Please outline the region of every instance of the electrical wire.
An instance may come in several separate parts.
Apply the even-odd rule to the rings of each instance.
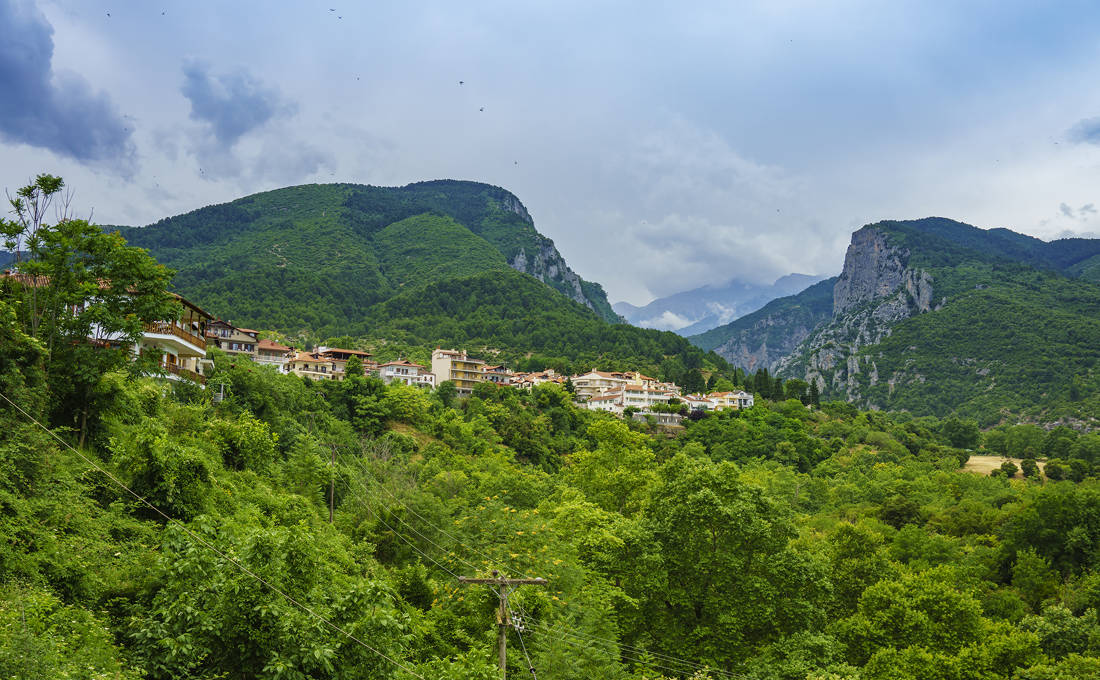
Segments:
[[[95,469],[103,474],[115,484],[161,517],[168,523],[178,527],[195,541],[282,597],[287,601],[318,621],[420,680],[427,680],[422,675],[365,642],[339,625],[334,623],[257,574],[207,541],[180,521],[168,515],[131,489],[111,473],[54,433],[1,392],[0,397],[40,428]]]
[[[364,499],[364,503],[371,514],[397,537],[406,543],[415,551],[422,556],[430,561],[452,577],[458,579],[459,575],[433,558],[427,553],[422,550],[412,541],[403,535],[381,517],[381,513],[371,507],[368,500]],[[353,491],[351,487],[345,480],[341,479],[341,481],[349,492]]]
[[[443,535],[454,541],[456,546],[461,546],[471,553],[486,559],[488,563],[500,566],[515,566],[514,562],[510,563],[505,560],[492,557],[462,542],[462,539],[457,538],[418,513],[399,498],[380,481],[370,476],[363,465],[367,478],[413,515]],[[526,578],[534,578],[528,574],[521,571],[513,571],[517,574]],[[532,566],[538,566],[529,560],[522,560]]]
[[[616,648],[622,656],[635,661],[645,661],[642,657],[646,655],[664,663],[681,665],[689,668],[693,671],[702,670],[725,677],[736,678],[742,678],[746,676],[736,674],[709,666],[677,657],[631,646],[614,640],[575,631],[570,632],[535,618],[519,604],[515,605],[523,615],[525,624],[540,628],[548,635],[557,634],[593,644],[601,644]]]
[[[518,628],[516,628],[517,635],[530,672],[534,680],[537,680],[537,677],[534,666],[528,653],[523,638],[522,631]]]
[[[422,533],[398,515],[394,515],[395,520],[396,519],[414,533],[420,537],[444,554],[449,556],[453,556],[453,559],[463,563],[464,564],[475,572],[481,570],[478,566],[464,559],[453,551],[445,548],[434,541],[426,535]],[[360,465],[360,470],[364,473],[362,477],[358,476],[354,476],[355,480],[359,483],[365,493],[369,496],[370,492],[363,480],[363,476],[369,479],[378,486],[384,488],[381,483],[369,477],[369,471],[366,470],[365,467]],[[336,457],[340,459],[341,462],[347,464],[343,455],[336,451]],[[402,503],[400,504],[415,515],[415,513],[406,505]],[[438,530],[438,526],[434,528]],[[464,545],[463,545],[463,547],[469,547]]]

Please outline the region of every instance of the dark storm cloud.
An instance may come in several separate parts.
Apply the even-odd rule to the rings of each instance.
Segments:
[[[0,97],[0,136],[6,140],[47,149],[82,162],[105,162],[119,165],[124,172],[131,166],[134,153],[129,126],[104,92],[95,92],[84,78],[75,74],[54,71],[52,63],[54,50],[53,27],[35,5],[24,0],[0,0],[0,81],[3,87]]]
[[[243,70],[219,75],[212,74],[209,66],[197,61],[191,61],[183,66],[185,80],[180,92],[190,101],[192,119],[208,124],[215,139],[224,146],[232,146],[245,134],[264,125],[278,116],[294,114],[297,106],[286,101],[277,89],[266,86]]]
[[[1095,117],[1081,120],[1070,129],[1068,133],[1068,138],[1072,141],[1079,143],[1087,143],[1100,145],[1100,117]]]

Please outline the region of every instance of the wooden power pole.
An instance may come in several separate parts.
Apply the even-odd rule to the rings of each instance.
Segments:
[[[498,596],[500,601],[497,615],[498,631],[498,650],[499,664],[502,680],[506,680],[506,635],[507,629],[511,624],[508,605],[509,586],[528,585],[546,585],[548,580],[541,578],[508,578],[501,576],[498,570],[492,570],[492,578],[480,578],[458,577],[459,582],[470,584],[480,584],[496,586]],[[532,675],[535,669],[530,668]]]

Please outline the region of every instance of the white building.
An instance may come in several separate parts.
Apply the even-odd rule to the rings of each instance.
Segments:
[[[425,367],[405,360],[399,360],[379,365],[379,376],[387,385],[393,382],[401,382],[411,386],[427,386],[434,389],[436,376]]]

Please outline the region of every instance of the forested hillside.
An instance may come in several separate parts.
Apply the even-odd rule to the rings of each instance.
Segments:
[[[944,218],[875,223],[855,232],[841,277],[765,308],[732,324],[692,339],[696,345],[714,350],[735,365],[763,365],[783,376],[818,382],[822,395],[853,401],[864,408],[901,409],[920,415],[958,415],[976,418],[985,426],[1021,419],[1052,424],[1061,422],[1087,428],[1099,426],[1100,380],[1096,365],[1096,347],[1100,347],[1100,289],[1093,277],[1100,240],[1070,239],[1046,242],[1004,229],[983,230]],[[807,324],[811,309],[817,309],[816,321]],[[776,343],[785,330],[785,346]]]
[[[851,404],[760,400],[750,409],[698,412],[673,429],[577,408],[568,390],[550,382],[526,391],[482,382],[463,400],[449,382],[428,391],[361,375],[317,383],[214,350],[206,386],[158,377],[157,356],[130,352],[147,324],[180,313],[166,289],[169,272],[141,251],[79,219],[39,230],[21,276],[0,278],[0,627],[0,678],[255,678],[488,680],[497,677],[498,594],[458,577],[521,576],[546,580],[508,593],[508,673],[554,680],[582,677],[628,680],[835,678],[869,680],[943,678],[1085,680],[1100,672],[1100,435],[1019,424],[982,433],[973,421],[859,411]],[[448,313],[461,315],[502,287],[484,277],[515,277],[535,311],[550,289],[510,270],[468,277]],[[968,472],[973,456],[993,453],[993,474]],[[115,342],[87,342],[93,328],[109,328]]]
[[[211,383],[225,385],[227,400],[213,405],[208,393],[115,374],[102,376],[114,389],[81,456],[50,437],[7,403],[0,410],[4,554],[0,564],[0,673],[7,677],[140,677],[495,678],[495,597],[489,588],[460,585],[456,576],[487,576],[490,569],[547,578],[548,587],[521,587],[510,598],[512,615],[524,619],[523,631],[509,631],[511,675],[526,672],[525,648],[540,678],[803,678],[926,678],[930,667],[952,678],[1093,678],[1100,669],[1096,557],[1100,552],[1100,487],[1090,476],[1100,450],[1097,436],[1050,439],[1050,448],[1074,456],[1067,482],[982,477],[957,470],[968,455],[951,444],[976,445],[978,430],[955,421],[911,420],[829,404],[815,413],[792,401],[703,418],[675,437],[576,409],[561,388],[547,384],[528,393],[485,385],[466,401],[360,378],[320,385],[219,355]],[[46,419],[40,353],[13,325],[5,308],[0,390],[31,415]],[[173,519],[168,523],[91,465],[100,467]],[[328,523],[329,481],[334,480],[334,522]]]
[[[510,266],[533,276],[565,296],[586,305],[607,321],[618,321],[599,285],[580,279],[563,260],[551,241],[536,231],[528,211],[513,194],[497,187],[471,182],[442,180],[397,187],[378,187],[348,184],[305,185],[264,192],[221,205],[209,206],[141,228],[118,228],[130,243],[147,249],[161,262],[176,270],[175,290],[242,324],[291,332],[342,333],[361,318],[367,308],[402,291],[457,276]],[[415,266],[404,264],[408,257],[416,258]]]

